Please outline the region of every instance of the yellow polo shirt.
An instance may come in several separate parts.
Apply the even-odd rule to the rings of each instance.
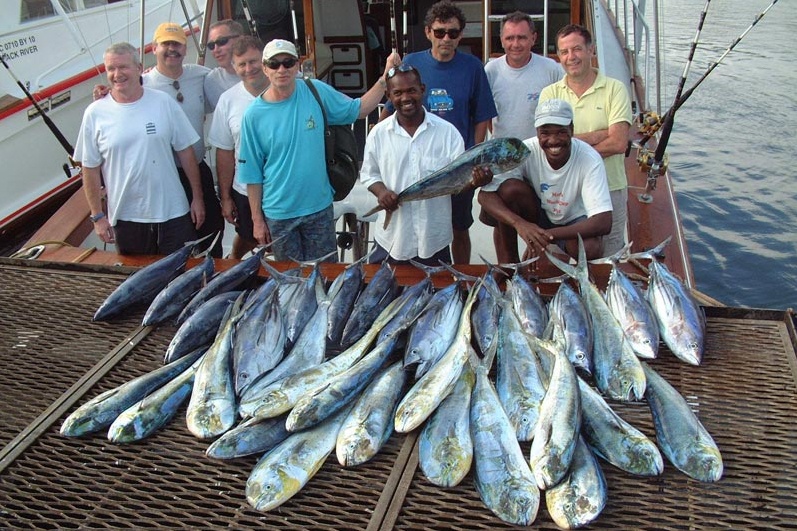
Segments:
[[[623,83],[615,79],[607,77],[597,70],[597,77],[594,83],[580,98],[568,87],[566,74],[563,79],[544,88],[541,93],[539,99],[540,103],[549,99],[561,99],[571,104],[574,110],[574,134],[579,134],[599,130],[608,129],[610,125],[624,121],[631,124],[633,119],[630,98],[627,90]],[[607,175],[610,192],[627,188],[627,180],[624,164],[624,154],[616,154],[603,159]]]

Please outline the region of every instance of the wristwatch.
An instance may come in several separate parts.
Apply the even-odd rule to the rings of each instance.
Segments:
[[[104,218],[107,215],[103,212],[99,212],[98,214],[94,215],[90,215],[89,218],[92,223],[95,223]]]

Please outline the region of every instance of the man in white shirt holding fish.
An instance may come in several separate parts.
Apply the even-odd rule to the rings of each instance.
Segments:
[[[518,180],[515,186],[498,188],[507,179],[496,179],[480,191],[478,199],[484,210],[499,222],[499,230],[514,229],[527,245],[526,258],[541,255],[550,243],[557,244],[572,257],[578,256],[578,234],[583,238],[588,260],[602,256],[602,236],[610,232],[612,224],[612,205],[602,157],[586,143],[573,137],[573,107],[563,100],[551,99],[539,104],[535,114],[536,137],[523,141],[532,152],[519,168],[502,177]],[[503,249],[503,253],[509,253],[511,249]]]
[[[360,174],[361,182],[377,197],[379,205],[385,210],[380,215],[375,234],[376,249],[370,256],[371,263],[380,262],[387,258],[391,263],[403,263],[411,259],[430,265],[438,265],[440,260],[451,263],[449,246],[453,239],[450,197],[444,196],[399,204],[398,192],[419,181],[451,162],[464,151],[464,141],[455,126],[424,109],[422,102],[425,89],[419,72],[410,65],[403,64],[389,70],[386,76],[386,95],[396,109],[395,113],[375,126],[368,135],[364,150],[364,158]],[[476,167],[471,183],[473,187],[481,186],[493,177],[489,172]]]

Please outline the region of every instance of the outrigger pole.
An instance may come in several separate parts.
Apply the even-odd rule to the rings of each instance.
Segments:
[[[260,38],[259,34],[257,30],[257,25],[254,19],[251,14],[248,4],[247,0],[241,0],[241,6],[245,17],[248,23],[252,35],[258,38]]]
[[[695,90],[754,27],[779,0],[773,0],[767,8],[756,16],[752,23],[738,36],[716,61],[712,63],[699,79],[686,91],[682,92],[699,36],[710,0],[707,0],[706,5],[701,15],[699,27],[691,48],[688,62],[680,81],[675,101],[668,111],[666,112],[662,121],[660,138],[649,170],[648,185],[645,193],[640,196],[641,201],[649,200],[648,190],[655,188],[655,178],[662,173],[666,167],[665,160],[665,152],[674,123],[674,116],[676,112],[689,98]],[[655,129],[641,138],[639,143],[642,147],[655,133]]]
[[[69,159],[73,166],[72,156],[74,152],[74,148],[36,100],[23,83],[19,80],[6,62],[2,54],[0,54],[0,61],[24,93],[29,101],[31,102],[47,126],[67,153]]]
[[[397,34],[397,27],[395,11],[395,3],[399,0],[389,0],[389,12],[391,35],[391,44],[392,52],[396,52],[397,50],[398,39]]]

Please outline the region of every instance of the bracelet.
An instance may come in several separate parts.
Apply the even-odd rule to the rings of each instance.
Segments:
[[[94,215],[90,215],[89,218],[92,223],[95,223],[104,218],[107,215],[103,212],[99,212],[98,214]]]

